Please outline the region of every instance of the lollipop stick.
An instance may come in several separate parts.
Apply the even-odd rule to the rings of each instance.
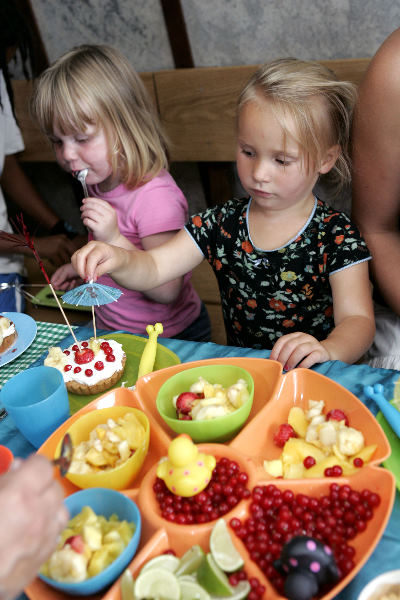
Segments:
[[[75,342],[78,346],[79,348],[79,344],[74,333],[65,313],[61,305],[57,295],[51,283],[49,283],[49,286],[59,307],[67,325],[73,338]]]

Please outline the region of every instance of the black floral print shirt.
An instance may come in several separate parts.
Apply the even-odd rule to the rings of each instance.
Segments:
[[[334,326],[332,297],[329,279],[330,274],[371,258],[368,248],[357,229],[345,214],[334,210],[316,198],[314,208],[304,228],[283,247],[270,251],[261,250],[253,245],[248,231],[248,214],[251,198],[232,199],[232,200],[192,216],[184,228],[193,238],[213,269],[218,281],[228,343],[236,346],[271,349],[279,336],[298,331],[309,333],[319,340],[325,339]]]

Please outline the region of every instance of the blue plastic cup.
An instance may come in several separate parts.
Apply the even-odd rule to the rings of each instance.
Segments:
[[[0,392],[0,401],[13,420],[18,429],[35,448],[39,448],[50,435],[70,416],[68,394],[61,372],[54,367],[40,366],[26,369],[13,377],[5,383]]]

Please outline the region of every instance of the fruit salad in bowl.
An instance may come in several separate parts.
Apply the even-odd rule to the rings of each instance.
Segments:
[[[235,365],[209,365],[183,370],[167,379],[158,392],[156,402],[157,410],[166,424],[176,433],[186,433],[196,442],[220,442],[230,440],[244,425],[251,411],[254,392],[254,381],[250,373],[244,369]]]
[[[131,561],[137,549],[141,534],[141,519],[139,509],[134,502],[119,492],[103,488],[93,488],[80,491],[67,497],[64,502],[71,515],[67,528],[62,532],[57,548],[43,566],[39,575],[40,579],[50,586],[71,595],[88,595],[96,593],[110,585],[121,573]]]

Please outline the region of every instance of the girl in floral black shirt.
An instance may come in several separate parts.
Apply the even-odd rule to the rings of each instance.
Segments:
[[[210,262],[218,281],[229,344],[271,349],[271,358],[279,360],[287,370],[296,366],[308,367],[327,360],[357,361],[368,348],[374,336],[374,321],[368,273],[369,252],[357,229],[344,214],[333,210],[315,198],[312,191],[319,176],[331,171],[337,176],[338,188],[350,179],[348,154],[349,134],[355,95],[353,84],[337,81],[330,71],[318,64],[291,59],[281,59],[264,65],[253,75],[240,96],[238,106],[237,167],[241,183],[249,196],[240,200],[235,199],[192,217],[184,229],[167,243],[147,252],[132,252],[98,243],[91,243],[74,256],[73,263],[81,276],[94,278],[107,271],[124,287],[146,290],[188,272],[205,258]]]

